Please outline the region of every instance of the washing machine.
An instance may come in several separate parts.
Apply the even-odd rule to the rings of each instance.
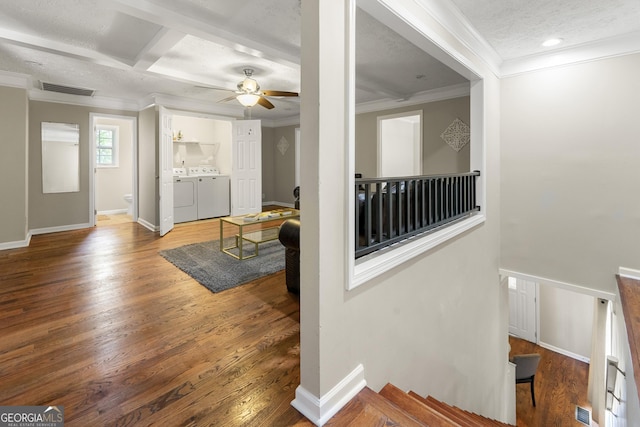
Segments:
[[[200,166],[197,171],[198,175],[198,193],[197,197],[198,213],[198,219],[202,219],[226,216],[230,215],[230,208],[229,189],[230,181],[229,176],[220,175],[216,167],[209,166]]]
[[[198,176],[188,176],[186,168],[174,168],[173,186],[174,200],[174,223],[180,223],[198,220],[198,197],[197,193],[198,187]]]

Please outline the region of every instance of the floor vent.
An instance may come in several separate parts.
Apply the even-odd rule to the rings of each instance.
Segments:
[[[576,407],[576,413],[575,417],[577,421],[587,426],[590,426],[591,415],[590,411],[584,408],[577,406]]]
[[[91,97],[95,94],[95,90],[67,86],[50,83],[40,81],[42,90],[74,95],[86,96]]]

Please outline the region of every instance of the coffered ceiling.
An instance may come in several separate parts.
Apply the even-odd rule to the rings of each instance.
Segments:
[[[188,109],[242,118],[245,109],[235,100],[218,102],[232,95],[246,68],[255,69],[254,77],[265,90],[300,91],[300,14],[301,0],[4,0],[0,9],[0,82],[17,74],[29,76],[30,98],[137,109],[156,101],[178,109]],[[636,0],[566,0],[561,2],[544,0],[414,0],[429,10],[445,11],[490,52],[497,73],[518,62],[572,49],[584,49],[598,43],[600,56],[606,56],[602,46],[619,46],[610,52],[640,51],[640,2]],[[383,102],[407,102],[433,90],[464,85],[468,81],[363,11],[358,9],[356,39],[356,98],[359,105]],[[276,122],[296,119],[299,113],[299,98],[272,98],[275,108],[269,111],[257,105],[251,109],[252,117]],[[87,100],[78,96],[41,91],[41,82],[95,90],[93,97]],[[564,42],[552,49],[540,45],[548,37],[562,38]]]

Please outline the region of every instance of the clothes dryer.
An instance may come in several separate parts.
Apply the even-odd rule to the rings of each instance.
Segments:
[[[185,168],[175,168],[173,181],[174,183],[174,223],[179,223],[193,221],[198,219],[197,192],[197,183],[198,177],[187,176]]]

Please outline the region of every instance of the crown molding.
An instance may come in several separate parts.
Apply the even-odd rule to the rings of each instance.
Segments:
[[[470,95],[470,87],[468,82],[456,85],[450,86],[422,92],[417,94],[406,100],[393,100],[389,99],[358,104],[356,105],[355,110],[356,114],[368,113],[371,112],[388,110],[429,103],[449,99],[462,97]]]
[[[502,64],[500,77],[507,77],[547,68],[599,60],[611,57],[621,56],[640,52],[640,31],[621,36],[605,39],[591,43],[556,50],[549,52],[506,61]]]
[[[460,11],[451,0],[414,0],[420,6],[461,43],[483,61],[496,76],[500,76],[500,70],[503,60],[493,48]]]
[[[175,110],[190,111],[217,115],[237,119],[242,119],[242,112],[238,113],[236,108],[207,101],[196,100],[169,95],[160,94],[154,93],[142,99],[138,103],[138,109],[142,110],[155,105],[160,105],[167,108]]]
[[[31,87],[31,83],[32,79],[29,75],[5,71],[0,71],[0,86],[4,86],[17,88],[28,89]]]
[[[300,126],[300,116],[296,115],[284,118],[271,120],[262,120],[262,125],[265,127],[271,127],[276,128],[274,127],[296,126]]]

